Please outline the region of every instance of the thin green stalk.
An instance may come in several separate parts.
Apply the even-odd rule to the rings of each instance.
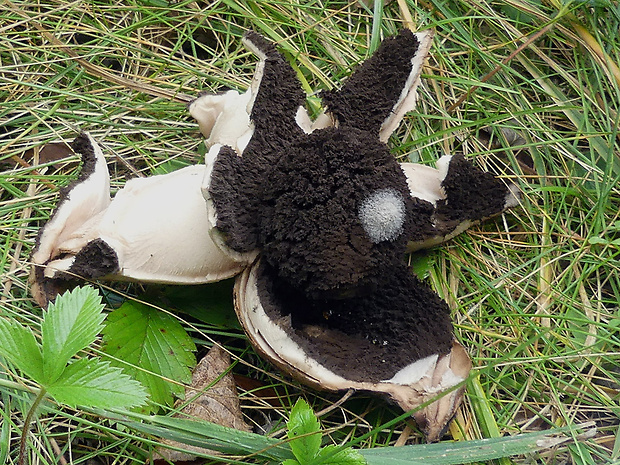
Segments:
[[[18,465],[25,465],[26,461],[27,447],[27,438],[29,433],[30,427],[36,413],[37,409],[39,405],[46,396],[46,389],[41,388],[38,394],[35,398],[32,405],[29,410],[25,419],[20,440],[20,443],[18,459]]]
[[[384,0],[374,0],[373,6],[372,28],[370,45],[369,49],[369,53],[373,53],[378,47],[381,41],[381,29],[383,17],[383,8]]]

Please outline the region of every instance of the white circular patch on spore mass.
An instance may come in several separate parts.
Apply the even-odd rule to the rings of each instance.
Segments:
[[[359,209],[358,216],[365,231],[373,243],[378,243],[384,241],[390,241],[396,239],[401,233],[405,218],[405,204],[402,195],[394,189],[382,189],[374,192],[363,200]]]

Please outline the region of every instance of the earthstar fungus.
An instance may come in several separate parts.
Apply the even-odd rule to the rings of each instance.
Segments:
[[[42,230],[33,254],[33,294],[42,305],[56,293],[55,288],[71,275],[185,284],[215,281],[237,274],[234,291],[235,310],[254,348],[282,370],[316,388],[334,390],[354,389],[384,394],[407,411],[418,407],[446,389],[452,391],[413,415],[429,441],[438,440],[458,407],[471,363],[464,348],[454,338],[448,306],[403,263],[406,251],[439,244],[478,222],[517,204],[517,190],[473,166],[461,155],[440,157],[435,168],[409,163],[398,164],[385,143],[415,102],[422,66],[431,44],[432,33],[404,31],[388,39],[349,77],[340,89],[320,93],[326,110],[313,121],[304,108],[305,95],[291,66],[270,42],[254,32],[247,33],[243,43],[260,58],[252,84],[245,93],[203,94],[190,104],[189,111],[196,118],[209,147],[205,165],[192,166],[167,175],[132,180],[110,200],[109,178],[101,150],[87,133],[78,137],[73,145],[85,162],[78,182],[65,191],[56,212]]]
[[[477,222],[517,204],[517,189],[474,167],[462,155],[444,156],[438,162],[438,169],[412,164],[397,164],[385,142],[414,104],[422,65],[430,46],[432,34],[406,31],[384,41],[377,51],[348,78],[341,89],[320,94],[326,109],[313,123],[304,109],[305,96],[292,68],[269,41],[250,31],[243,41],[260,59],[252,85],[245,94],[203,95],[189,106],[209,143],[215,141],[206,157],[207,173],[203,186],[213,240],[234,259],[258,257],[235,281],[235,306],[239,318],[255,348],[284,371],[317,388],[333,390],[355,389],[385,394],[407,411],[464,381],[472,367],[464,348],[454,339],[448,306],[403,264],[405,251],[442,243]],[[458,388],[414,415],[430,441],[439,439],[461,399],[463,388]],[[218,142],[217,126],[223,127],[229,100],[232,107],[246,101],[247,125],[235,127],[239,137],[230,146]],[[223,112],[207,121],[203,116],[215,100]]]

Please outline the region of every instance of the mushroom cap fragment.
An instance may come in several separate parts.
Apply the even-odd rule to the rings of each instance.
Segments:
[[[280,369],[302,382],[318,389],[335,391],[351,389],[385,394],[407,412],[432,399],[442,392],[453,389],[438,400],[414,413],[414,417],[430,442],[440,438],[460,403],[465,388],[462,384],[469,374],[471,363],[465,349],[454,339],[446,340],[445,347],[438,353],[434,351],[420,358],[412,351],[408,359],[406,351],[399,361],[393,357],[388,361],[389,367],[376,367],[382,362],[370,353],[383,351],[394,341],[377,341],[371,342],[321,324],[295,324],[293,315],[283,313],[278,317],[271,314],[274,309],[265,309],[272,305],[271,296],[266,296],[261,274],[265,272],[259,260],[237,278],[234,289],[235,307],[239,319],[254,347]],[[449,336],[449,328],[437,328],[437,334],[427,332],[422,338],[431,339]],[[327,358],[321,350],[330,345],[334,346],[327,350],[338,354]],[[412,345],[421,342],[412,334]],[[308,349],[311,344],[315,346],[315,353]],[[300,303],[292,301],[289,305],[294,306]],[[385,325],[397,323],[386,320]]]
[[[109,175],[103,154],[95,141],[87,134],[83,134],[75,140],[74,147],[84,159],[83,175],[62,194],[62,199],[49,221],[42,229],[31,258],[35,265],[32,275],[32,293],[43,307],[53,297],[58,287],[71,278],[130,280],[164,283],[189,284],[212,282],[233,276],[241,271],[246,264],[236,262],[221,252],[210,238],[205,204],[200,189],[206,169],[204,165],[190,166],[168,174],[130,180],[111,200]]]

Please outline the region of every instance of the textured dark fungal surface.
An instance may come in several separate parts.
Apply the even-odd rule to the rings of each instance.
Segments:
[[[71,144],[71,147],[74,153],[81,155],[82,165],[78,177],[64,189],[66,194],[76,185],[81,183],[85,180],[95,171],[96,161],[96,156],[92,145],[86,133],[82,133],[76,137]]]
[[[260,246],[265,260],[277,270],[280,277],[297,286],[310,296],[350,296],[367,286],[376,287],[378,277],[401,261],[407,238],[415,228],[413,199],[409,195],[405,177],[385,145],[365,132],[354,129],[345,130],[328,128],[305,137],[287,151],[269,173],[269,182],[262,192],[262,204],[260,230]],[[362,201],[375,192],[388,187],[403,197],[405,213],[402,231],[391,241],[385,241],[375,244],[364,230],[358,214]]]
[[[281,327],[287,329],[289,315],[292,327],[288,335],[313,358],[336,374],[350,380],[364,382],[377,382],[389,379],[398,371],[410,363],[433,354],[443,355],[450,351],[453,339],[449,308],[431,289],[412,275],[403,264],[398,267],[382,285],[380,292],[349,299],[308,299],[296,289],[278,278],[273,268],[263,262],[259,270],[257,286],[262,306],[271,320],[281,323]]]
[[[94,279],[118,272],[119,268],[118,256],[112,247],[102,239],[96,239],[91,241],[76,255],[73,263],[69,269],[69,273],[88,279]]]
[[[257,273],[258,298],[269,319],[285,331],[307,356],[346,380],[364,382],[387,381],[406,366],[426,357],[451,354],[454,341],[449,309],[444,302],[403,263],[408,241],[431,241],[505,209],[508,190],[502,182],[470,165],[462,156],[451,157],[447,175],[440,186],[440,177],[419,180],[421,189],[409,188],[409,180],[383,140],[382,125],[390,129],[398,123],[411,101],[422,57],[415,56],[421,45],[415,35],[405,29],[398,36],[385,40],[376,52],[351,75],[341,89],[322,93],[323,102],[334,126],[304,133],[293,118],[305,99],[295,73],[272,45],[252,32],[245,37],[251,49],[261,57],[262,79],[258,83],[250,116],[255,132],[241,155],[224,146],[214,158],[209,192],[217,217],[216,225],[227,246],[237,252],[258,252],[261,258]],[[429,201],[413,195],[428,188],[434,195],[420,194]],[[445,193],[447,199],[433,203]]]
[[[348,79],[339,91],[326,91],[321,93],[322,99],[329,112],[333,113],[341,126],[352,126],[370,132],[374,137],[378,137],[378,131],[398,100],[404,87],[404,83],[410,75],[413,66],[411,58],[420,45],[415,35],[404,31],[397,36],[384,39],[383,43],[372,56],[362,63]]]
[[[463,155],[458,154],[452,157],[447,175],[441,183],[448,199],[438,206],[438,216],[448,221],[456,221],[465,219],[478,220],[489,217],[501,211],[505,208],[506,199],[509,191],[505,184],[490,173],[480,170],[465,159]]]
[[[362,75],[354,73],[341,90],[324,94],[327,107],[339,121],[339,127],[318,130],[308,135],[299,128],[294,117],[299,106],[304,104],[305,97],[295,74],[273,45],[252,32],[245,39],[265,57],[264,73],[250,115],[256,129],[242,157],[237,157],[231,149],[222,148],[214,165],[209,192],[217,213],[217,226],[229,247],[238,252],[247,252],[258,249],[280,277],[312,297],[344,298],[378,288],[377,277],[389,273],[401,261],[407,241],[430,234],[434,209],[430,203],[411,197],[405,176],[386,145],[378,139],[378,131],[398,100],[412,71],[411,57],[419,45],[416,37],[406,29],[398,37],[385,41],[376,54],[359,67]],[[390,228],[390,218],[378,218],[387,222],[383,231],[380,221],[374,221],[372,233],[364,229],[359,213],[366,200],[387,189],[402,200],[404,212],[393,232]],[[370,83],[365,77],[370,73]]]

